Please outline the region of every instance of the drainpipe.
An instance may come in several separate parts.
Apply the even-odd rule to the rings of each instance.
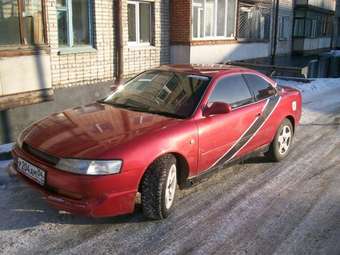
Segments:
[[[279,8],[279,4],[280,4],[279,0],[275,0],[275,10],[274,14],[275,16],[273,30],[273,41],[274,39],[272,46],[273,44],[273,47],[271,53],[271,65],[274,65],[277,48],[277,46],[278,26]]]
[[[122,13],[122,0],[116,0],[115,3],[116,3],[114,7],[115,11],[115,82],[114,87],[115,87],[119,86],[122,82],[123,78],[123,34]]]

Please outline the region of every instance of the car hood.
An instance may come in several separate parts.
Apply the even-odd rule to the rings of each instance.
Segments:
[[[152,133],[173,122],[180,121],[176,119],[153,114],[131,111],[98,103],[75,108],[51,115],[44,119],[35,123],[23,133],[24,142],[34,148],[53,156],[68,158],[82,158],[95,159],[104,153],[133,139],[146,133]]]

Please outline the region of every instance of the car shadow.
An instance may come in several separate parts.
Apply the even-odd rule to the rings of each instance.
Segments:
[[[242,161],[241,160],[241,164],[261,164],[259,163],[265,164],[274,163],[274,161],[273,161],[264,155],[259,155],[261,156],[256,156],[248,158]]]

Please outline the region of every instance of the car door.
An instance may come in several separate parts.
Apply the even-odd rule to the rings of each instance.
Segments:
[[[254,133],[253,137],[249,142],[246,148],[239,152],[245,154],[258,148],[271,142],[272,139],[276,131],[276,127],[275,123],[276,121],[272,118],[276,115],[272,113],[274,112],[281,98],[277,95],[277,91],[272,84],[263,78],[256,74],[247,73],[249,74],[243,74],[244,79],[254,95],[255,99],[255,103],[260,107],[264,107],[263,112],[259,120],[259,124],[256,129]]]
[[[218,81],[210,94],[206,108],[214,102],[224,102],[230,104],[232,108],[231,112],[225,114],[221,114],[205,117],[198,120],[199,140],[198,174],[210,169],[213,167],[231,160],[237,156],[239,151],[250,135],[247,131],[260,116],[262,108],[260,104],[254,104],[254,98],[243,78],[241,74],[226,76]]]

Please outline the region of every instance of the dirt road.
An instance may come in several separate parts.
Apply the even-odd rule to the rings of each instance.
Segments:
[[[271,163],[262,157],[254,158],[242,164],[220,171],[194,188],[179,192],[173,213],[168,219],[158,222],[145,221],[138,209],[134,215],[115,218],[95,220],[60,213],[48,206],[41,198],[39,194],[14,179],[7,177],[4,170],[0,171],[0,253],[9,254],[162,254],[340,254],[340,90],[338,89],[304,102],[304,110],[302,125],[298,128],[293,151],[283,163]]]

